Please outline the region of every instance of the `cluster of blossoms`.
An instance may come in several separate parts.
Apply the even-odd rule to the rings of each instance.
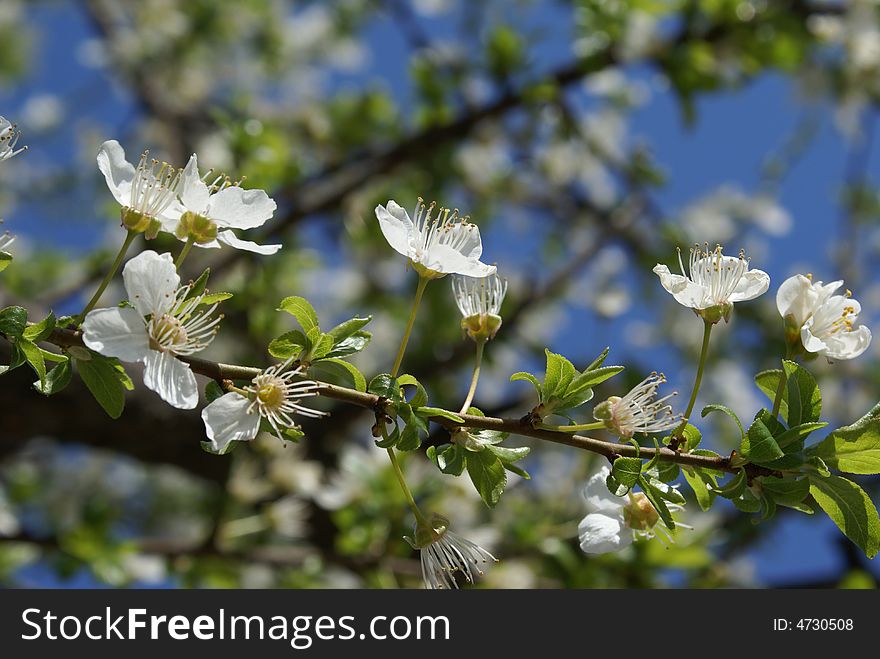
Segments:
[[[203,248],[220,248],[222,243],[234,248],[269,255],[278,251],[282,245],[261,245],[238,238],[234,231],[260,227],[271,218],[277,205],[263,190],[246,190],[226,177],[209,171],[203,175],[199,173],[197,156],[193,154],[182,170],[149,157],[149,152],[144,152],[136,166],[126,160],[125,152],[117,141],[111,140],[101,146],[98,156],[98,165],[112,194],[121,207],[122,224],[131,232],[144,233],[147,238],[155,237],[160,231],[172,234],[181,240]]]
[[[18,142],[21,134],[15,125],[10,122],[4,117],[0,116],[0,162],[6,161],[22,152],[26,150],[27,146],[17,147]],[[3,232],[0,236],[0,252],[5,253],[15,240],[14,236],[8,232]]]

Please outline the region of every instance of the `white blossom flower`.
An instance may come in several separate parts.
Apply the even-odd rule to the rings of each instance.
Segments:
[[[652,270],[660,279],[662,285],[681,304],[692,309],[699,315],[712,322],[718,322],[721,318],[728,319],[734,303],[754,299],[768,290],[770,279],[766,272],[759,270],[750,270],[748,261],[741,251],[738,257],[724,256],[720,245],[710,251],[707,242],[703,247],[696,245],[690,249],[689,268],[685,269],[679,249],[679,263],[682,275],[671,274],[667,266],[659,264]]]
[[[428,278],[439,278],[451,273],[483,278],[496,272],[495,266],[484,264],[479,260],[482,254],[482,243],[478,227],[468,221],[468,217],[460,218],[457,211],[440,207],[435,216],[436,203],[432,202],[428,207],[420,197],[412,220],[404,209],[391,199],[385,207],[378,205],[375,212],[383,234],[393,249],[407,257],[420,276]]]
[[[233,229],[243,230],[260,227],[272,216],[278,205],[262,190],[256,189],[246,190],[226,177],[218,176],[208,182],[213,172],[208,171],[203,179],[199,174],[197,157],[194,153],[183,170],[180,197],[185,212],[176,220],[164,226],[165,230],[174,233],[182,240],[193,239],[196,245],[205,248],[219,248],[222,243],[234,248],[269,256],[281,249],[281,245],[261,245],[238,238]]]
[[[857,357],[866,351],[870,344],[872,337],[870,329],[863,325],[858,325],[858,316],[861,310],[859,302],[851,297],[849,290],[843,295],[833,295],[844,283],[840,280],[825,284],[821,281],[813,282],[811,276],[796,275],[784,281],[777,292],[777,307],[781,316],[785,319],[790,332],[795,332],[806,352],[822,354],[830,359],[846,360]]]
[[[596,406],[594,410],[594,418],[605,422],[607,428],[622,438],[631,438],[636,433],[661,433],[674,428],[682,421],[681,416],[674,414],[672,406],[666,403],[678,393],[674,392],[656,400],[657,388],[667,380],[663,374],[652,373],[623,397],[613,396]]]
[[[97,157],[98,166],[105,178],[108,187],[116,200],[122,207],[122,223],[129,230],[146,233],[148,237],[154,237],[164,225],[178,221],[183,210],[177,198],[181,178],[180,171],[167,163],[149,158],[149,152],[144,150],[136,167],[126,160],[124,149],[113,139],[102,144]]]
[[[325,412],[310,409],[299,404],[298,400],[317,395],[318,384],[310,380],[293,380],[302,375],[302,366],[289,370],[293,357],[280,364],[268,368],[252,379],[252,384],[237,392],[229,392],[209,404],[202,412],[207,434],[213,448],[219,452],[224,452],[231,441],[249,441],[255,438],[259,432],[262,418],[268,421],[275,435],[283,441],[282,429],[295,427],[294,414],[312,418],[326,416]]]
[[[17,127],[5,118],[0,115],[0,162],[7,160],[28,149],[25,146],[15,149],[21,134]]]
[[[462,328],[475,340],[484,340],[494,338],[502,323],[500,311],[507,289],[507,280],[500,278],[496,272],[486,277],[478,278],[460,275],[454,275],[450,280],[455,301],[462,315]]]
[[[435,513],[426,527],[417,521],[414,530],[414,538],[404,537],[414,548],[419,550],[423,577],[426,587],[432,589],[458,588],[454,573],[460,572],[468,583],[474,583],[477,576],[482,576],[483,572],[478,566],[499,560],[484,548],[448,530],[449,520]]]
[[[618,551],[630,545],[639,537],[648,539],[657,537],[666,542],[672,541],[656,510],[643,492],[631,492],[622,497],[613,496],[609,491],[605,482],[611,471],[608,465],[604,466],[588,480],[584,488],[583,493],[588,513],[579,524],[578,530],[581,549],[588,554],[601,554]],[[681,505],[666,503],[671,512],[682,510]],[[679,523],[684,528],[689,528]]]
[[[179,287],[180,281],[170,254],[145,251],[129,261],[123,270],[124,284],[131,306],[99,309],[89,312],[82,325],[83,341],[87,347],[105,356],[116,357],[125,362],[142,362],[144,366],[144,384],[172,406],[182,409],[194,409],[198,402],[198,389],[196,379],[189,366],[177,357],[195,354],[207,347],[215,337],[222,316],[213,317],[217,303],[206,309],[200,308],[203,295],[188,298],[192,286]]]

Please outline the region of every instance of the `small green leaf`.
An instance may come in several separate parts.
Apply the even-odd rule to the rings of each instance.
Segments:
[[[616,375],[624,370],[624,366],[608,366],[586,371],[572,380],[565,394],[566,396],[570,396],[577,392],[579,392],[586,388],[592,388]]]
[[[22,334],[23,337],[35,343],[45,340],[52,332],[55,329],[56,321],[54,313],[50,312],[41,322],[26,327]]]
[[[112,418],[118,418],[123,412],[125,399],[124,392],[125,388],[121,381],[114,363],[108,359],[96,353],[91,353],[92,358],[86,361],[82,360],[77,360],[77,368],[80,376],[92,394],[108,415]]]
[[[371,333],[366,331],[357,331],[333,345],[326,354],[326,357],[339,358],[348,356],[364,350],[370,342],[372,337]],[[332,335],[327,334],[323,336],[330,337],[330,341],[334,341]]]
[[[434,417],[440,417],[445,418],[456,423],[464,424],[464,419],[458,415],[445,409],[427,406],[423,406],[414,410],[421,416],[429,418]]]
[[[509,465],[526,457],[530,451],[530,447],[515,447],[509,448],[489,443],[491,444],[487,444],[486,449],[495,454],[505,465]]]
[[[747,486],[747,476],[745,470],[741,469],[726,483],[720,487],[711,488],[715,493],[725,498],[733,500],[741,496]]]
[[[719,404],[711,404],[704,407],[701,412],[701,418],[705,418],[710,412],[722,412],[734,420],[739,430],[741,437],[741,439],[745,437],[745,432],[741,422],[736,414],[729,407]]]
[[[468,473],[476,489],[487,506],[494,507],[498,503],[507,483],[506,471],[502,462],[495,454],[489,451],[467,452],[466,460]]]
[[[367,388],[368,392],[380,397],[387,399],[396,405],[402,401],[399,384],[396,378],[392,378],[390,374],[384,373],[376,376],[371,380]]]
[[[45,388],[46,384],[46,367],[44,358],[41,351],[37,345],[22,336],[16,343],[17,347],[20,349],[38,377],[40,385],[39,389]]]
[[[526,381],[531,382],[538,394],[539,398],[543,398],[543,388],[537,377],[530,373],[524,372],[517,372],[510,376],[510,381]]]
[[[638,458],[624,457],[617,457],[613,463],[611,473],[615,480],[622,486],[628,488],[632,488],[639,480],[642,468],[642,460]]]
[[[766,463],[782,457],[784,453],[777,443],[768,424],[772,426],[775,421],[767,410],[761,410],[754,420],[741,444],[741,455],[753,463]]]
[[[13,256],[9,253],[4,251],[0,251],[0,272],[4,271],[13,261]]]
[[[342,341],[351,336],[368,324],[372,320],[372,315],[365,318],[356,317],[345,321],[336,326],[327,333],[334,339],[334,345],[338,345]]]
[[[857,474],[880,474],[880,403],[863,417],[851,425],[839,428],[831,433],[820,443],[807,449],[807,455],[813,458],[819,458],[829,467],[846,473]]]
[[[410,386],[415,387],[415,394],[407,401],[412,408],[417,411],[428,402],[428,395],[423,385],[412,375],[408,374],[398,375],[398,382],[401,387]]]
[[[465,468],[465,451],[455,444],[448,443],[437,447],[429,446],[426,452],[429,458],[438,468],[442,473],[459,476]]]
[[[34,387],[41,393],[48,396],[53,395],[63,390],[70,383],[72,371],[69,359],[60,363],[52,369],[46,375],[44,384],[39,379],[34,383]]]
[[[304,360],[315,361],[327,357],[334,357],[330,353],[333,348],[333,338],[328,334],[323,333],[316,329],[308,332],[308,337],[311,347],[307,354],[303,358]],[[347,353],[341,353],[343,356]]]
[[[27,325],[27,312],[24,308],[17,306],[11,306],[0,310],[0,333],[10,338],[17,338],[21,337]]]
[[[234,294],[227,292],[218,292],[214,293],[210,293],[203,296],[200,302],[200,306],[206,306],[213,305],[232,298]]]
[[[322,371],[329,374],[334,378],[344,379],[351,382],[356,390],[365,393],[367,384],[364,376],[354,365],[344,360],[331,357],[327,357],[313,363],[309,370],[315,370]]]
[[[317,315],[311,304],[304,298],[297,296],[292,296],[283,299],[279,307],[279,311],[284,311],[294,316],[306,334],[313,329],[319,327],[319,323]]]
[[[197,279],[192,282],[190,289],[185,299],[191,299],[197,297],[205,292],[210,273],[210,268],[206,268]]]
[[[809,479],[810,485],[810,493],[819,505],[846,536],[862,549],[868,558],[872,558],[877,554],[880,547],[880,522],[876,508],[866,493],[855,483],[839,476],[819,477],[810,475]]]
[[[771,497],[775,503],[789,507],[793,507],[801,503],[806,499],[810,492],[810,484],[807,478],[788,478],[762,477],[760,482],[763,492]]]
[[[561,398],[574,375],[575,371],[574,366],[563,356],[552,352],[548,349],[545,349],[546,361],[546,367],[543,388],[543,400],[545,401],[555,397]]]
[[[789,427],[797,426],[801,424],[817,421],[821,415],[821,393],[815,379],[810,372],[795,362],[786,360],[782,362],[787,379],[785,397],[787,405],[783,417]]]
[[[780,434],[776,436],[775,440],[778,446],[783,449],[794,443],[802,440],[811,433],[828,425],[827,422],[808,422],[794,426]]]
[[[705,474],[700,468],[688,466],[682,466],[682,472],[686,481],[691,487],[695,495],[697,502],[701,509],[705,511],[710,509],[714,499],[715,493],[709,489],[712,477]]]
[[[590,371],[597,369],[602,366],[610,351],[610,347],[606,347],[592,363],[586,367],[585,372]]]
[[[268,349],[269,354],[278,359],[285,360],[294,357],[299,357],[303,351],[307,349],[310,345],[304,334],[298,330],[293,330],[283,334],[270,342]]]
[[[638,478],[638,483],[649,500],[659,515],[665,526],[671,530],[675,528],[675,523],[671,513],[663,498],[663,493],[643,475]]]

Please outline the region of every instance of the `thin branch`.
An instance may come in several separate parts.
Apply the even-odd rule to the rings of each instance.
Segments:
[[[638,457],[650,459],[656,456],[662,461],[737,474],[739,468],[731,466],[730,458],[683,453],[666,448],[638,448],[633,445],[606,441],[581,435],[535,428],[525,419],[509,419],[459,414],[465,423],[460,424],[444,416],[428,416],[429,420],[450,429],[461,427],[500,431],[564,445],[596,453],[612,460],[618,457]],[[220,363],[192,357],[178,357],[189,365],[192,371],[220,382],[227,380],[250,380],[262,371],[258,368]],[[376,395],[319,381],[318,395],[352,405],[385,413],[389,401]],[[80,332],[64,329],[56,329],[46,341],[60,347],[83,346]],[[772,474],[772,470],[763,469],[754,465],[746,465],[746,470],[750,477]]]

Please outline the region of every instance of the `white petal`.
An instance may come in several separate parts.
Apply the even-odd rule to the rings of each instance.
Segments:
[[[865,352],[870,345],[872,336],[870,329],[866,326],[860,326],[849,332],[842,331],[835,334],[825,340],[827,347],[823,353],[827,358],[838,360],[846,360],[856,358]]]
[[[380,205],[375,208],[375,213],[380,225],[380,229],[390,246],[399,253],[408,257],[410,253],[409,245],[414,229],[413,224],[406,211],[393,200],[389,200],[386,208]]]
[[[661,284],[667,292],[671,293],[678,302],[684,306],[695,309],[700,309],[706,306],[706,290],[683,275],[672,274],[666,265],[658,264],[653,268],[653,272],[660,278]]]
[[[729,298],[729,302],[738,302],[751,300],[763,294],[768,290],[770,283],[770,278],[768,274],[760,270],[748,270],[741,278],[734,291]]]
[[[582,493],[587,505],[588,511],[592,513],[596,512],[611,513],[616,513],[622,510],[623,506],[622,499],[611,494],[606,485],[606,480],[610,473],[610,469],[606,464],[601,469],[590,477],[585,485]]]
[[[444,244],[438,244],[431,247],[420,261],[422,265],[431,270],[445,274],[458,274],[480,278],[494,274],[497,270],[496,266],[485,264],[475,258],[471,258]]]
[[[205,424],[207,436],[212,442],[214,450],[223,451],[231,441],[249,441],[258,435],[261,417],[258,413],[248,414],[247,410],[250,405],[250,401],[239,394],[232,392],[224,395],[210,403],[202,412],[202,418]]]
[[[267,195],[265,191],[257,189],[245,190],[237,186],[230,186],[210,196],[208,203],[207,214],[218,226],[242,229],[255,228],[263,225],[273,214],[277,207],[276,202]]]
[[[813,322],[813,318],[809,318],[801,329],[801,341],[805,350],[812,353],[820,353],[824,352],[827,346],[823,340],[812,333]]]
[[[482,246],[481,235],[478,226],[473,224],[462,224],[460,229],[456,229],[459,231],[464,231],[466,237],[462,245],[457,248],[464,255],[478,260],[482,254]]]
[[[795,326],[800,327],[814,312],[819,295],[815,289],[812,282],[805,276],[798,274],[787,279],[780,285],[776,297],[777,309],[782,317],[792,316]]]
[[[162,226],[162,231],[174,234],[180,222],[181,215],[188,209],[179,201],[175,199],[169,205],[157,218]]]
[[[144,316],[149,314],[160,315],[168,311],[174,302],[174,295],[180,284],[180,279],[169,253],[158,254],[150,249],[129,260],[123,270],[123,280],[131,304]]]
[[[601,513],[591,513],[582,519],[579,525],[578,530],[581,549],[588,554],[602,554],[617,551],[631,544],[633,539],[631,531],[625,527],[621,518],[609,516]]]
[[[181,182],[181,200],[186,209],[195,213],[202,215],[206,212],[208,205],[210,194],[208,187],[201,179],[199,174],[196,154],[193,153],[183,171]]]
[[[88,313],[82,324],[83,341],[87,347],[105,356],[115,357],[127,362],[135,362],[141,360],[150,352],[148,335],[142,317],[136,310],[129,308],[107,308],[94,310]]]
[[[179,409],[193,409],[198,405],[199,395],[197,381],[189,366],[179,360],[171,353],[150,350],[145,359],[144,382],[145,386],[157,393],[166,402]]]
[[[266,255],[273,255],[281,249],[282,245],[278,244],[270,245],[260,245],[251,241],[240,240],[231,230],[225,230],[218,233],[217,239],[221,242],[226,244],[234,248],[259,254]],[[205,247],[211,245],[202,245]]]
[[[128,206],[131,201],[131,186],[135,176],[136,170],[134,166],[126,160],[124,150],[116,140],[110,140],[103,143],[97,155],[97,161],[99,169],[104,176],[109,189],[118,203],[123,206]]]

